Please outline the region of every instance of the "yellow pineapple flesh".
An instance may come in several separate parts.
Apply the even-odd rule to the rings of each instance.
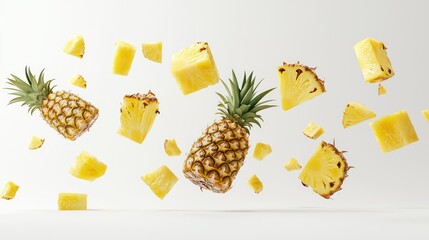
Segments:
[[[255,148],[254,151],[253,157],[258,160],[262,160],[272,152],[272,149],[270,145],[269,144],[261,143],[257,143]]]
[[[181,154],[181,150],[179,149],[175,140],[176,139],[166,139],[164,143],[164,149],[167,155],[170,156],[179,156]]]
[[[11,181],[8,181],[4,187],[2,192],[1,194],[1,198],[8,200],[9,200],[13,199],[16,195],[17,192],[19,188],[20,187]]]
[[[305,128],[303,131],[303,134],[309,138],[313,139],[317,139],[319,137],[324,133],[324,129],[322,128],[318,125],[313,122],[310,122]]]
[[[186,95],[215,84],[219,82],[219,76],[217,68],[208,43],[204,42],[199,42],[174,54],[171,63],[171,72],[175,78],[178,85],[183,94]]]
[[[387,91],[383,85],[379,84],[378,89],[378,94],[379,96],[383,95],[387,93]]]
[[[128,43],[120,41],[116,41],[115,48],[114,60],[113,65],[113,73],[116,74],[120,75],[127,76],[131,67],[135,54],[136,50],[136,47]]]
[[[351,126],[355,125],[372,118],[376,117],[376,114],[373,112],[367,107],[359,103],[353,102],[349,102],[346,106],[344,111],[343,116],[342,124],[344,128],[347,128]]]
[[[299,163],[295,158],[292,158],[284,164],[284,168],[288,171],[290,172],[291,171],[298,170],[302,168],[302,167]]]
[[[254,175],[249,178],[248,183],[248,184],[254,192],[258,194],[259,193],[263,190],[263,184],[257,176],[255,173]]]
[[[87,87],[87,83],[85,79],[80,75],[75,75],[77,76],[73,76],[70,80],[70,83],[73,85],[78,87],[86,89],[85,88]]]
[[[162,63],[162,42],[150,42],[146,43],[143,43],[142,46],[142,50],[144,57],[148,59],[149,60],[159,63]]]
[[[29,145],[29,149],[32,150],[34,150],[40,148],[44,143],[45,139],[39,138],[41,137],[33,136],[32,137]]]
[[[73,193],[59,193],[58,200],[58,209],[61,210],[87,210],[87,194]]]
[[[150,173],[147,174],[141,177],[144,182],[148,185],[151,190],[156,196],[162,200],[169,192],[174,186],[177,183],[178,179],[175,175],[167,166],[164,165]]]
[[[77,178],[84,179],[84,180],[93,181],[100,177],[104,175],[107,169],[107,165],[99,161],[92,155],[88,152],[84,151],[77,156],[75,161],[75,165],[71,167],[70,171],[69,171],[71,175]]]
[[[63,46],[63,51],[68,54],[79,58],[83,58],[85,50],[85,44],[84,39],[82,35],[77,35],[73,37],[65,44],[64,48]]]
[[[425,110],[421,111],[422,114],[426,121],[429,122],[429,110]]]
[[[355,53],[359,63],[360,68],[364,76],[365,81],[371,83],[380,82],[392,77],[394,73],[391,63],[387,55],[386,46],[381,42],[371,38],[366,38],[359,42],[354,46]]]
[[[375,136],[380,148],[383,153],[389,152],[400,148],[419,140],[412,123],[406,111],[402,110],[401,111],[385,116],[369,124]]]

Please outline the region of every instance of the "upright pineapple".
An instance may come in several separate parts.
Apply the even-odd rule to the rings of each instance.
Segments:
[[[275,106],[266,104],[272,100],[265,101],[261,101],[272,89],[267,90],[261,93],[257,94],[256,89],[260,82],[255,84],[256,78],[252,72],[247,78],[245,73],[241,87],[233,70],[233,76],[229,87],[222,81],[228,95],[222,95],[217,93],[221,100],[217,113],[223,117],[209,126],[193,145],[184,163],[183,170],[185,177],[202,189],[207,189],[219,193],[224,193],[230,189],[231,185],[243,163],[249,148],[249,135],[251,127],[255,124],[260,126],[259,121],[263,119],[257,112]]]
[[[12,78],[8,78],[8,82],[12,87],[7,89],[13,91],[9,94],[17,96],[9,102],[9,104],[21,102],[29,107],[28,111],[32,114],[36,110],[40,110],[42,118],[53,128],[67,139],[73,140],[77,139],[80,135],[89,129],[96,120],[98,116],[98,109],[75,94],[63,91],[53,91],[51,84],[53,80],[45,81],[44,76],[44,71],[40,72],[38,79],[31,72],[29,67],[25,67],[25,71],[27,83],[11,73]]]

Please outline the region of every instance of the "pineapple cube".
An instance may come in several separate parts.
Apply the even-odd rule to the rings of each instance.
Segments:
[[[156,196],[162,200],[168,193],[178,181],[178,179],[175,175],[167,166],[164,165],[150,173],[147,174],[141,177],[142,179],[149,187]]]
[[[254,192],[258,194],[259,193],[263,190],[263,184],[258,177],[257,177],[255,173],[254,175],[249,178],[248,183],[248,184]]]
[[[354,48],[360,67],[360,68],[363,73],[365,81],[372,83],[376,82],[380,82],[392,77],[394,73],[391,63],[387,55],[386,47],[382,42],[375,40],[371,38],[367,38],[355,44]]]
[[[175,139],[166,139],[164,143],[164,149],[165,151],[168,156],[179,156],[181,154],[181,150],[178,147],[176,143]]]
[[[89,153],[85,151],[82,151],[77,157],[75,161],[75,165],[71,167],[70,172],[71,175],[77,178],[84,179],[84,180],[93,181],[100,177],[104,175],[107,169],[107,165],[99,161],[93,156]]]
[[[59,193],[58,202],[58,209],[61,210],[87,210],[87,194],[71,193]]]
[[[381,95],[383,95],[387,93],[387,91],[383,85],[379,84],[378,89],[378,93],[379,97]]]
[[[303,134],[308,137],[312,139],[316,139],[324,133],[324,129],[319,126],[316,124],[312,122],[310,122],[303,131]]]
[[[11,181],[8,181],[4,187],[1,196],[1,198],[8,200],[10,200],[14,198],[19,188],[20,187]]]
[[[38,148],[42,147],[43,143],[44,143],[45,139],[39,138],[41,137],[34,136],[33,135],[29,145],[29,149],[32,150],[38,149]]]
[[[295,158],[292,158],[284,164],[284,168],[288,171],[290,172],[291,171],[298,170],[302,168],[302,167]]]
[[[152,42],[148,43],[143,43],[142,46],[142,50],[144,57],[148,59],[149,60],[160,63],[162,63],[162,42]]]
[[[83,58],[85,50],[85,43],[82,35],[76,35],[67,42],[63,49],[64,52],[70,55],[71,55],[75,56],[79,58]]]
[[[174,54],[172,58],[171,67],[171,71],[183,94],[186,95],[215,84],[219,82],[219,76],[217,68],[211,52],[208,43],[204,42],[199,42]]]
[[[343,116],[342,124],[344,128],[347,128],[351,126],[355,125],[372,118],[376,117],[376,114],[370,110],[370,109],[359,103],[354,102],[350,102],[346,105],[345,110]]]
[[[428,123],[429,121],[429,110],[424,110],[421,112],[424,117]]]
[[[406,111],[402,110],[401,111],[385,116],[371,123],[370,125],[378,143],[383,153],[389,152],[400,148],[412,143],[418,141],[418,137],[416,133],[412,123]]]
[[[254,148],[254,153],[253,157],[258,160],[262,160],[272,152],[272,149],[270,145],[269,144],[261,143],[257,143],[255,149]]]
[[[115,52],[113,66],[113,73],[115,74],[127,76],[131,67],[135,54],[136,50],[136,47],[128,43],[120,41],[116,41],[115,48]]]
[[[70,83],[75,86],[80,87],[86,89],[87,85],[87,83],[85,79],[80,75],[77,75],[75,76],[70,79]]]

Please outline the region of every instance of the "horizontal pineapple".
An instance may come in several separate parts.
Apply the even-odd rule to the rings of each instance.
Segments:
[[[179,156],[181,154],[181,150],[179,149],[175,140],[176,139],[166,139],[164,143],[164,149],[167,155],[170,156]]]
[[[421,112],[426,121],[429,122],[429,110],[424,110]]]
[[[284,168],[288,171],[290,172],[291,171],[298,170],[302,168],[302,167],[295,158],[292,158],[284,164]]]
[[[162,42],[151,42],[147,43],[143,43],[142,46],[142,50],[144,57],[148,59],[149,60],[159,63],[162,63]]]
[[[289,64],[285,63],[277,68],[279,79],[280,89],[282,105],[283,110],[287,111],[288,110],[325,92],[324,81],[320,80],[314,72],[315,68],[310,68],[306,66],[302,65],[298,62],[297,64]]]
[[[383,95],[387,93],[387,91],[383,85],[379,84],[378,89],[378,94],[379,96]]]
[[[347,128],[351,126],[355,125],[372,118],[376,117],[376,114],[370,110],[370,109],[363,105],[359,103],[353,102],[349,102],[346,106],[344,111],[343,116],[342,124],[344,128]]]
[[[359,63],[360,68],[364,76],[365,81],[371,83],[380,82],[392,77],[394,73],[391,63],[387,55],[386,46],[382,42],[375,40],[371,38],[367,38],[357,43],[354,47],[355,53]]]
[[[217,68],[208,43],[204,42],[199,42],[174,54],[171,63],[171,72],[175,78],[183,94],[186,95],[215,84],[219,82],[219,76]]]
[[[70,80],[70,83],[75,86],[86,89],[87,85],[87,83],[85,79],[80,75],[75,75],[77,76],[73,76]]]
[[[71,167],[70,171],[69,171],[71,175],[77,178],[84,179],[84,180],[93,181],[100,177],[104,175],[107,169],[107,165],[99,161],[92,155],[88,152],[84,151],[77,156],[75,161],[75,165]]]
[[[406,111],[402,110],[401,111],[385,116],[369,124],[374,134],[382,152],[384,153],[392,151],[400,148],[419,140],[412,123]]]
[[[150,91],[146,94],[142,94],[138,93],[137,94],[129,95],[124,96],[122,106],[120,110],[120,121],[121,125],[117,133],[123,136],[140,144],[143,142],[152,126],[156,117],[159,112],[159,104],[155,94]]]
[[[177,183],[178,179],[176,176],[167,166],[164,165],[150,173],[147,174],[141,177],[142,179],[149,187],[156,196],[162,200],[169,192],[174,186]]]
[[[262,160],[272,152],[272,149],[270,145],[269,144],[261,143],[257,143],[255,149],[254,148],[254,153],[253,157],[258,160]]]
[[[42,146],[44,142],[46,140],[36,136],[32,136],[29,146],[30,151],[31,150],[34,150],[39,148],[42,147]]]
[[[115,48],[115,52],[113,66],[113,73],[116,74],[120,75],[127,76],[131,67],[135,55],[136,49],[136,47],[128,43],[120,41],[116,41]]]
[[[79,58],[83,58],[85,50],[85,44],[84,39],[82,35],[77,35],[73,37],[65,44],[64,48],[63,46],[63,51],[68,54]]]
[[[61,210],[87,210],[87,194],[73,193],[59,193],[58,200],[58,209]]]
[[[319,137],[324,133],[324,129],[320,127],[320,126],[312,122],[310,122],[305,128],[303,131],[303,134],[309,138],[313,139],[317,139]]]
[[[252,188],[253,191],[258,194],[259,193],[263,190],[263,184],[257,176],[255,173],[254,175],[250,177],[248,181],[248,185]]]
[[[1,198],[8,200],[9,200],[13,199],[16,195],[17,192],[19,188],[20,187],[11,181],[8,181],[4,187],[2,192],[1,194]]]

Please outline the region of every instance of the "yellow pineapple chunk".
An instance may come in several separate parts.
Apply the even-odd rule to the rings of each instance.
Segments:
[[[77,76],[73,76],[70,80],[70,83],[75,86],[80,87],[86,89],[87,85],[87,83],[85,79],[80,75],[75,75]]]
[[[263,184],[260,180],[256,175],[255,173],[253,176],[249,178],[248,183],[248,184],[252,189],[254,192],[258,194],[259,193],[263,190]]]
[[[318,148],[300,173],[299,178],[304,186],[308,186],[312,187],[313,191],[325,198],[330,198],[336,191],[340,190],[344,179],[347,177],[347,172],[349,168],[345,159],[340,151],[338,151],[334,145],[322,141]]]
[[[290,172],[291,171],[298,170],[302,168],[302,167],[295,158],[292,158],[284,164],[284,168],[288,171]]]
[[[424,117],[428,123],[429,121],[429,110],[424,110],[421,112]]]
[[[365,81],[370,82],[368,83],[380,82],[392,77],[394,73],[391,63],[387,55],[386,47],[382,42],[375,40],[371,38],[367,38],[355,44],[354,48],[359,64],[361,70],[364,76]]]
[[[178,147],[176,143],[175,139],[166,139],[164,143],[164,149],[165,151],[168,156],[179,156],[181,154],[181,150]]]
[[[171,67],[171,71],[183,94],[186,95],[215,84],[219,82],[219,76],[217,68],[211,52],[208,43],[204,42],[199,42],[174,54],[172,58]]]
[[[85,50],[85,43],[82,35],[76,35],[67,42],[63,49],[64,52],[70,55],[71,55],[75,56],[79,58],[83,58]]]
[[[100,177],[104,175],[107,169],[107,165],[99,161],[92,155],[89,152],[83,151],[77,157],[75,161],[75,165],[71,167],[70,171],[69,171],[71,175],[77,178],[84,179],[84,180],[93,181]]]
[[[370,109],[363,105],[359,103],[353,102],[349,102],[346,106],[344,111],[342,123],[343,127],[346,128],[355,125],[372,118],[376,117],[376,114],[370,110]]]
[[[122,106],[120,112],[120,120],[121,126],[117,133],[123,136],[140,144],[143,142],[152,126],[156,117],[159,112],[159,104],[155,94],[150,91],[146,94],[142,94],[138,93],[137,94],[129,95],[124,96]]]
[[[378,89],[378,93],[379,97],[381,95],[383,95],[387,93],[387,91],[383,85],[379,84]]]
[[[178,179],[175,175],[167,166],[164,165],[150,173],[145,175],[141,177],[142,179],[149,187],[156,196],[162,200],[169,192],[174,186],[177,183]]]
[[[162,42],[151,42],[147,43],[143,43],[142,46],[142,50],[144,57],[148,59],[149,60],[160,63],[162,63]]]
[[[1,198],[8,200],[10,200],[14,198],[19,188],[20,187],[11,181],[8,181],[4,187],[1,196]]]
[[[369,124],[370,125],[378,143],[382,152],[384,153],[392,151],[410,144],[419,140],[412,123],[406,111],[402,110],[401,111],[385,116]]]
[[[61,210],[87,210],[87,194],[73,193],[59,193],[58,202],[58,209]]]
[[[115,52],[113,66],[113,73],[115,74],[127,76],[131,67],[135,54],[136,50],[136,47],[128,43],[120,41],[116,41],[115,48]]]
[[[41,137],[33,136],[32,137],[29,145],[29,149],[34,150],[39,148],[42,147],[43,143],[44,143],[45,139],[39,138]]]
[[[269,144],[261,143],[257,143],[255,149],[254,148],[254,153],[253,157],[258,160],[262,160],[272,152],[272,149],[270,145]]]
[[[303,134],[308,137],[312,139],[316,139],[324,133],[324,129],[319,126],[316,124],[312,122],[310,122],[303,131]]]
[[[324,82],[318,78],[314,71],[316,68],[310,68],[299,63],[295,64],[291,64],[283,63],[283,66],[279,66],[277,70],[278,70],[281,97],[282,101],[282,108],[286,111],[325,92]]]

